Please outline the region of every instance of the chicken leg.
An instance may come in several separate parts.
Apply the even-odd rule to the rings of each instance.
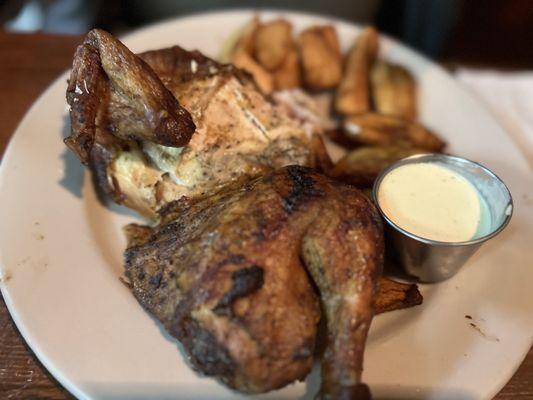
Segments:
[[[320,395],[322,399],[356,399],[367,390],[360,380],[366,336],[374,311],[374,297],[383,263],[383,243],[381,221],[372,203],[357,189],[331,180],[305,167],[290,166],[275,171],[241,186],[237,185],[202,199],[171,203],[162,213],[162,223],[154,228],[133,225],[128,228],[130,245],[126,252],[126,272],[133,285],[133,293],[144,307],[158,318],[170,332],[182,342],[194,367],[205,374],[215,376],[232,388],[249,393],[257,393],[279,388],[297,379],[303,379],[311,369],[318,323],[321,314],[320,297],[328,331],[328,341],[323,362],[323,380]],[[317,297],[312,281],[318,289]]]

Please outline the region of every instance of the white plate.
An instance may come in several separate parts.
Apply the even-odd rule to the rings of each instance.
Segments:
[[[187,365],[179,347],[141,307],[118,278],[122,271],[122,251],[125,245],[120,227],[136,218],[122,207],[103,207],[96,199],[88,173],[66,149],[61,140],[68,128],[64,96],[67,75],[62,75],[32,107],[17,130],[2,162],[0,190],[0,235],[2,292],[8,307],[23,336],[45,366],[66,388],[79,398],[104,399],[178,398],[183,399],[234,399],[240,397],[213,379],[198,376]],[[408,66],[420,82],[421,119],[449,140],[449,151],[485,164],[506,181],[515,199],[515,214],[508,228],[497,238],[485,245],[459,274],[445,283],[422,287],[425,303],[420,307],[379,316],[374,320],[366,351],[364,380],[370,384],[376,398],[456,398],[467,399],[490,398],[507,382],[531,346],[533,327],[533,266],[530,258],[533,235],[533,180],[525,159],[495,121],[474,99],[440,68],[401,45],[384,38],[382,49],[385,57]],[[216,56],[225,38],[235,29],[246,23],[252,14],[246,10],[192,16],[152,26],[125,37],[126,44],[136,52],[176,44]],[[333,22],[336,26],[345,49],[360,29],[348,23],[295,13],[284,13],[299,29],[312,24]],[[311,398],[319,384],[316,368],[306,383],[296,383],[280,391],[257,397],[270,399]],[[268,18],[278,14],[264,11],[263,17]]]

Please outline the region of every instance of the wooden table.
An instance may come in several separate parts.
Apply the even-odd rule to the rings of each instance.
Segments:
[[[40,34],[23,35],[7,34],[0,31],[0,154],[2,154],[8,141],[20,120],[30,105],[47,86],[64,70],[70,65],[75,47],[82,38],[74,36],[59,36]],[[3,299],[0,302],[0,399],[67,399],[72,398],[44,368],[26,345],[9,315]],[[522,400],[533,399],[533,348],[515,375],[495,399],[507,399]]]

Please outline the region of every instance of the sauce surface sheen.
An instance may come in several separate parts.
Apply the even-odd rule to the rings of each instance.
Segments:
[[[378,193],[378,200],[381,208],[387,217],[398,226],[407,231],[423,238],[445,242],[458,242],[470,240],[483,235],[485,230],[486,206],[483,199],[476,189],[466,178],[446,167],[432,163],[414,163],[403,165],[390,171],[381,182]]]

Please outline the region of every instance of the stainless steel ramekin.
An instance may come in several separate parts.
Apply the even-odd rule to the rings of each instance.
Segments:
[[[400,261],[406,273],[417,278],[423,282],[438,282],[449,278],[455,274],[483,243],[499,234],[510,221],[513,210],[513,204],[511,194],[503,181],[487,168],[475,162],[459,157],[440,154],[421,154],[405,158],[391,165],[380,173],[373,186],[373,199],[383,217],[388,223],[387,233],[392,234],[392,241]],[[409,232],[392,222],[380,207],[378,196],[380,185],[384,177],[392,170],[406,164],[421,163],[432,163],[446,167],[461,175],[473,184],[485,201],[490,213],[490,230],[486,235],[468,241],[456,242],[442,242],[421,237]]]

